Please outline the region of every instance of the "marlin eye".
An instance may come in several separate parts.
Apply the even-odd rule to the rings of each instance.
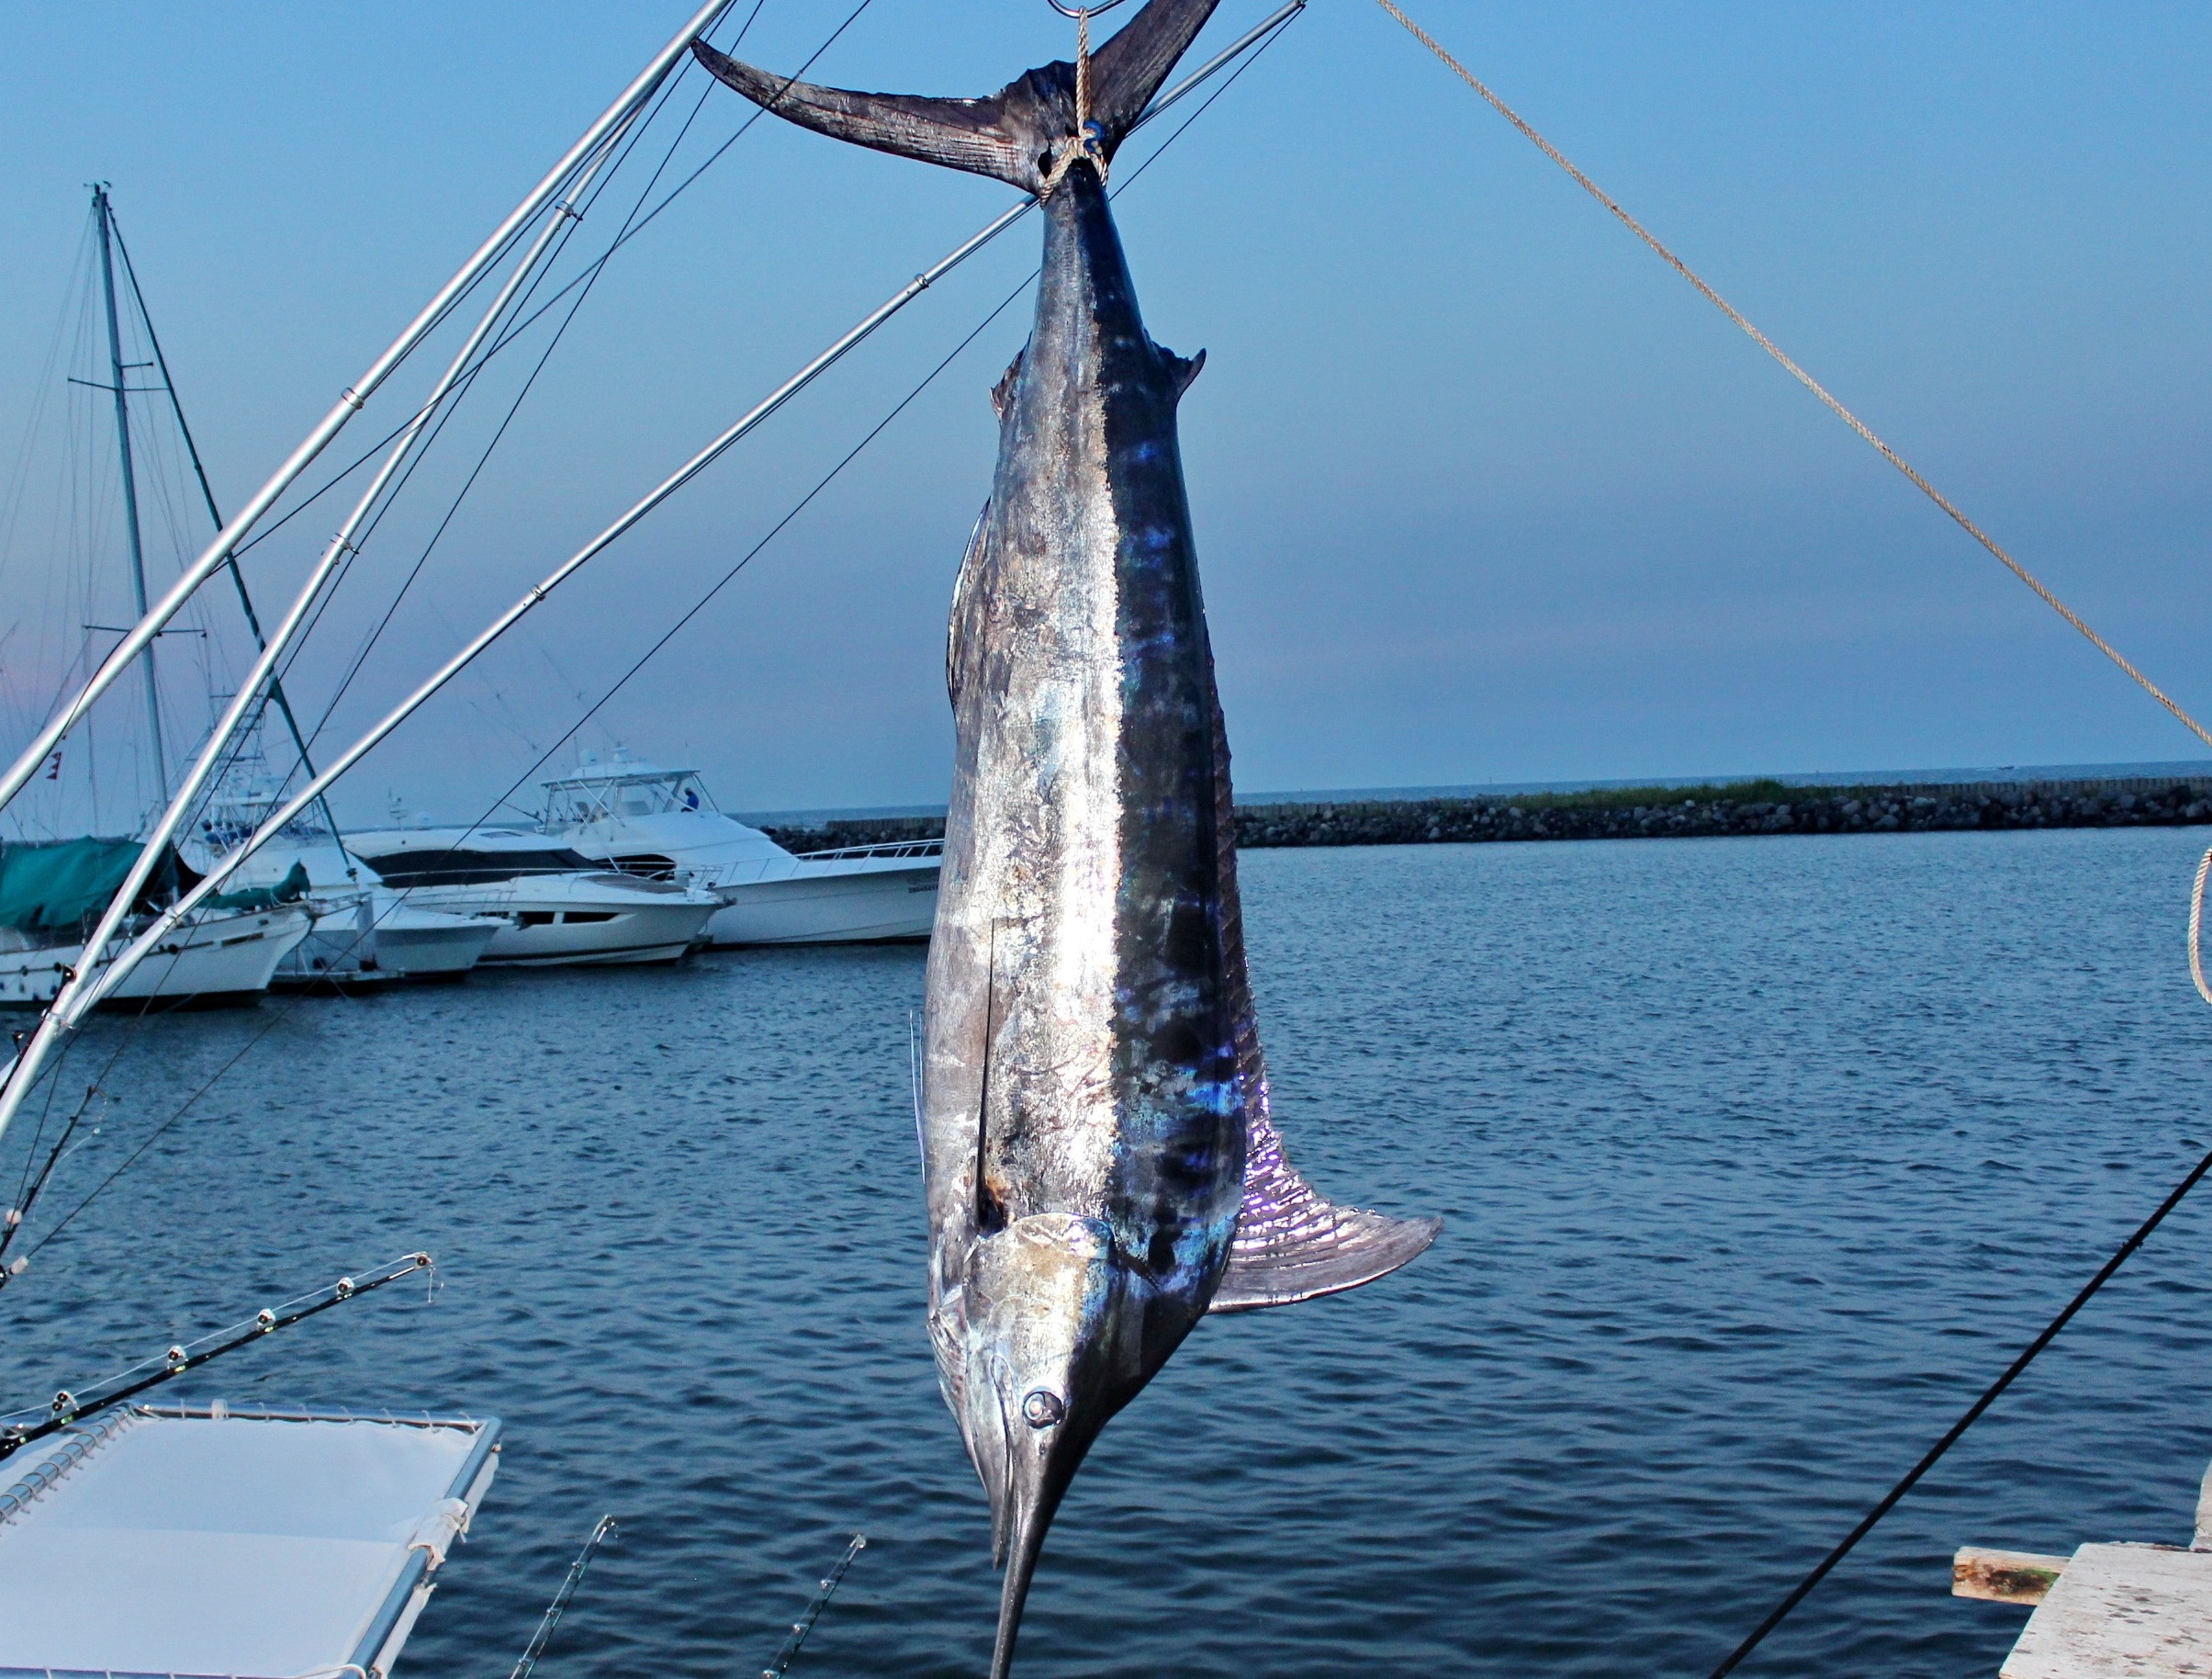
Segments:
[[[1060,1396],[1045,1389],[1038,1389],[1030,1392],[1022,1402],[1021,1412],[1026,1421],[1034,1428],[1044,1428],[1060,1423],[1065,1416],[1066,1405]]]

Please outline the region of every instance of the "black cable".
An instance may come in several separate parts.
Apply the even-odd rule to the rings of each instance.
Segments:
[[[610,167],[604,170],[572,212],[565,216],[559,236],[542,255],[536,272],[520,294],[508,299],[486,336],[492,342],[450,385],[445,393],[418,410],[410,425],[439,403],[445,405],[433,426],[409,445],[411,454],[404,469],[382,490],[380,502],[358,530],[286,657],[282,673],[288,674],[348,577],[361,553],[398,501],[474,389],[475,375],[488,366],[500,350],[519,337],[521,328],[511,325],[501,331],[501,321],[511,323],[544,284],[576,231],[673,96],[674,89],[691,67],[687,64],[665,84],[647,108],[643,120],[632,126],[621,139]],[[402,599],[495,448],[522,399],[534,383],[576,312],[574,308],[541,356],[503,422],[399,592]],[[348,670],[309,738],[319,736],[343,692],[365,661],[383,626],[380,623]],[[305,743],[301,744],[298,761],[312,772]],[[397,597],[386,615],[385,623],[399,604]],[[656,180],[666,164],[666,156],[653,175]],[[680,130],[669,152],[683,139]]]
[[[243,554],[271,536],[373,458],[418,420],[423,411],[419,410],[405,419],[320,486],[279,517],[258,528],[253,535],[241,542],[233,550],[233,557]],[[585,276],[579,276],[551,298],[533,314],[520,322],[504,337],[494,342],[474,365],[464,371],[452,389],[457,391],[468,382],[517,335],[531,325],[578,283]],[[668,195],[645,220],[649,221],[679,196],[744,132],[742,126],[737,135],[734,135],[712,157]],[[733,49],[740,43],[761,10],[766,0],[756,0],[756,5],[732,44]],[[689,64],[679,67],[677,73],[656,96],[657,100],[665,101],[675,84],[690,68]],[[484,272],[455,300],[456,304],[478,287],[496,265],[488,264]],[[518,229],[500,250],[500,256],[511,249],[522,230]],[[648,115],[647,124],[641,124],[625,143],[625,148],[632,144],[652,119]],[[608,181],[603,180],[592,191],[593,199],[603,189]],[[842,25],[828,39],[833,42],[847,26]],[[599,260],[602,263],[612,254],[610,251]],[[641,221],[636,231],[642,231],[645,222]],[[849,17],[845,21],[848,25],[853,19]],[[816,56],[824,49],[817,49]],[[750,118],[745,126],[750,127]],[[825,49],[830,43],[825,40]],[[612,171],[607,178],[612,179]]]
[[[756,110],[724,142],[641,220],[639,211],[667,169],[712,92],[711,86],[702,93],[641,191],[615,238],[597,259],[534,310],[493,333],[490,344],[454,388],[465,391],[477,371],[517,339],[565,297],[582,287],[567,315],[511,406],[509,413],[488,444],[390,603],[345,674],[309,736],[310,740],[320,736],[342,697],[420,574],[433,549],[455,516],[512,421],[517,411],[609,261],[623,244],[694,182],[749,130],[761,112]],[[662,93],[651,114],[625,141],[623,155],[593,188],[583,208],[587,213],[596,203],[598,197],[609,188],[627,156],[642,141],[644,133],[671,95],[682,71]],[[362,535],[365,541],[396,500],[454,411],[450,408],[422,446],[421,453],[387,494],[385,501]],[[873,0],[860,0],[860,4],[825,39],[787,83],[811,66],[870,6]],[[354,561],[350,554],[299,641],[304,646]],[[758,0],[731,45],[740,45],[766,2]],[[511,307],[518,316],[544,279],[541,274]],[[296,648],[285,665],[287,672],[300,656],[300,648]],[[579,214],[571,223],[570,231],[583,219]],[[560,244],[565,247],[568,234],[565,231]]]
[[[485,810],[462,834],[455,846],[466,840],[521,788],[700,613],[906,409],[1037,279],[1039,270],[1034,269],[736,562]],[[1258,43],[1234,72],[1112,190],[1115,197],[1132,184],[1209,108],[1283,32],[1280,28]]]
[[[2029,1365],[2137,1250],[2212,1167],[2212,1153],[2207,1153],[2082,1289],[1929,1450],[1713,1671],[1710,1679],[1725,1679],[1914,1487]]]
[[[532,778],[549,759],[624,687],[631,679],[700,613],[908,407],[1029,287],[1039,273],[1034,269],[1004,299],[726,572],[605,692],[567,730],[465,830],[472,834]],[[128,1156],[31,1247],[25,1259],[35,1256],[174,1125],[272,1031],[287,1020],[292,1009],[307,1000],[304,992],[270,1015],[264,1025],[204,1082]],[[1257,44],[1242,63],[1114,188],[1114,197],[1128,187],[1173,144],[1283,32],[1279,29]],[[864,0],[839,28],[838,33],[863,11],[871,0]],[[665,198],[653,214],[670,201]]]
[[[496,450],[511,427],[522,406],[587,300],[604,265],[603,259],[588,269],[589,281],[578,294],[533,366],[516,393],[506,413],[480,453],[477,460],[455,495],[448,508],[382,615],[366,638],[329,699],[310,738],[319,738],[352,684],[419,577]],[[623,236],[635,220],[638,213],[689,132],[712,91],[711,87],[702,90],[701,97],[664,152],[663,156],[639,192],[610,250],[619,247]],[[567,231],[580,223],[581,215],[572,220],[545,267],[513,306],[518,314],[526,304],[567,243]],[[609,186],[627,157],[633,143],[592,191],[591,202]],[[438,437],[434,431],[417,456],[417,465]],[[394,488],[385,505],[388,508],[405,484],[404,477]],[[307,762],[307,749],[302,744],[299,763],[312,774],[312,766]],[[290,659],[295,662],[300,654],[300,648],[296,648]],[[643,140],[642,126],[632,141]],[[414,468],[411,464],[405,478],[411,478]],[[438,430],[442,432],[445,421],[442,418]],[[302,636],[299,642],[304,646],[308,637]],[[381,520],[383,509],[378,511],[377,521]],[[761,9],[757,3],[754,17]],[[746,28],[749,28],[752,18],[748,17]],[[338,580],[333,580],[332,594]],[[742,40],[744,29],[737,38]]]

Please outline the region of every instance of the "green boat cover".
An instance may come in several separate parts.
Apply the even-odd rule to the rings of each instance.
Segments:
[[[0,841],[0,926],[24,934],[85,935],[87,923],[104,910],[140,854],[142,843],[135,840],[88,837],[51,842]],[[148,910],[197,882],[198,876],[169,848],[163,867],[156,869],[136,907]]]
[[[302,862],[295,862],[283,879],[275,885],[247,888],[233,892],[210,895],[206,901],[208,906],[221,909],[244,910],[266,909],[305,898],[309,888],[309,877]]]

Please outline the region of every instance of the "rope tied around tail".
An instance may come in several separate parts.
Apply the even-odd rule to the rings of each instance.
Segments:
[[[1109,177],[1104,130],[1091,116],[1091,82],[1090,20],[1095,8],[1084,7],[1072,11],[1078,24],[1075,99],[1075,133],[1063,142],[1051,170],[1038,193],[1040,201],[1050,198],[1076,161],[1088,161],[1095,166],[1102,186]]]

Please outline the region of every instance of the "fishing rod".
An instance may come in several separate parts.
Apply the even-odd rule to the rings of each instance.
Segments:
[[[241,506],[162,598],[117,645],[56,716],[41,727],[0,779],[0,808],[11,802],[51,753],[208,578],[224,563],[239,542],[471,287],[504,255],[522,231],[559,194],[577,170],[653,96],[699,37],[713,28],[735,0],[707,0],[533,188],[336,402],[263,485]]]
[[[99,958],[118,934],[211,781],[226,762],[230,743],[267,684],[342,561],[354,551],[360,526],[464,374],[526,279],[538,268],[549,247],[574,215],[576,203],[617,149],[635,110],[623,117],[590,155],[414,417],[404,429],[266,641],[157,821],[143,837],[140,851],[87,939],[75,969],[67,973],[26,1046],[19,1051],[0,1088],[0,1135],[5,1135],[56,1036],[79,1016],[78,998],[89,991],[105,996],[136,963],[118,971],[111,963],[107,986],[98,986]]]
[[[762,1671],[761,1679],[782,1679],[858,1553],[867,1546],[864,1533],[856,1532],[840,1558],[828,1575],[821,1580],[816,1592],[799,1620],[793,1623],[790,1634],[769,1665]]]
[[[895,293],[694,456],[511,605],[391,711],[319,772],[145,929],[87,985],[72,992],[65,1009],[58,997],[10,1070],[0,1096],[0,1133],[19,1109],[55,1037],[74,1025],[127,977],[129,972],[247,860],[417,710],[565,581],[866,340],[918,296],[1035,208],[1039,199],[1027,196]],[[1288,24],[1304,9],[1308,0],[1290,0],[1152,103],[1129,130],[1133,133]]]
[[[569,1602],[574,1596],[589,1564],[602,1544],[619,1537],[615,1517],[610,1514],[601,1516],[542,1617],[537,1629],[511,1673],[510,1679],[527,1679],[546,1648]]]
[[[186,1344],[172,1345],[162,1357],[145,1361],[77,1392],[62,1389],[45,1407],[32,1407],[0,1417],[0,1461],[35,1442],[222,1356],[336,1306],[432,1267],[432,1255],[415,1251],[357,1277],[341,1277],[334,1283],[261,1312],[244,1322]]]

